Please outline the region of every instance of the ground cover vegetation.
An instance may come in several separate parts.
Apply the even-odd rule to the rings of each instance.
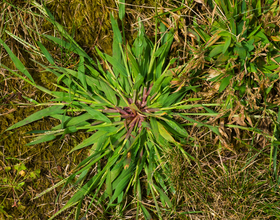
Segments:
[[[34,218],[107,219],[171,219],[279,219],[279,166],[278,159],[280,110],[279,105],[279,1],[250,1],[220,0],[216,1],[183,1],[151,2],[145,11],[127,1],[108,2],[108,9],[104,9],[97,38],[84,41],[92,45],[85,50],[81,47],[83,35],[76,35],[75,24],[80,31],[91,32],[90,28],[83,28],[83,21],[91,18],[88,11],[82,19],[78,14],[83,10],[76,10],[78,20],[62,21],[69,18],[65,12],[54,16],[49,9],[66,7],[62,3],[50,2],[45,6],[35,2],[26,2],[21,6],[7,1],[3,3],[1,34],[1,69],[3,77],[2,83],[7,89],[2,92],[3,115],[7,118],[1,137],[3,147],[1,171],[3,178],[0,189],[3,200],[0,207],[1,214],[6,218],[13,218],[14,208],[18,219]],[[57,164],[55,157],[43,157],[48,166],[37,169],[35,156],[39,154],[46,155],[43,150],[36,154],[29,152],[30,157],[22,160],[24,154],[38,148],[60,150],[59,158],[66,158],[62,167]],[[24,134],[34,139],[30,142],[24,141],[25,147],[24,153],[11,147],[15,138],[15,130],[19,132],[22,126],[29,131]],[[44,207],[51,211],[46,216],[33,206],[37,203],[44,203],[54,198],[56,202]],[[112,29],[114,33],[104,43],[104,49],[99,43],[100,32],[107,33]],[[26,119],[19,117],[10,127],[12,115],[26,110],[28,105],[29,109]],[[8,91],[17,83],[21,83],[17,95],[11,96]],[[74,1],[70,7],[84,7],[90,3],[85,0],[81,5]],[[43,31],[42,19],[45,20],[47,30],[53,30],[51,35]],[[30,210],[37,210],[39,215],[30,216]],[[32,63],[23,58],[22,54],[31,57]],[[39,188],[39,183],[44,183],[44,188]],[[111,48],[107,45],[110,40],[113,44]],[[33,170],[26,176],[26,169]],[[36,113],[30,106],[38,108]],[[131,33],[129,27],[136,27]],[[25,109],[16,110],[20,105]],[[12,189],[8,193],[3,190]]]

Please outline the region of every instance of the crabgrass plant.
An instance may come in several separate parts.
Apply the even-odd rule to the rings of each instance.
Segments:
[[[125,34],[119,30],[117,20],[111,15],[112,28],[114,33],[113,40],[113,55],[104,54],[97,47],[96,50],[104,64],[98,60],[94,61],[55,20],[46,7],[36,5],[49,21],[53,23],[62,35],[63,39],[47,35],[42,35],[69,53],[76,53],[79,57],[79,62],[76,69],[65,68],[58,65],[56,61],[39,41],[40,52],[48,61],[50,65],[46,66],[35,61],[47,71],[52,72],[57,78],[57,86],[61,91],[51,91],[35,83],[31,75],[21,62],[12,52],[1,38],[0,42],[7,52],[17,68],[25,76],[23,76],[3,65],[2,66],[35,87],[54,97],[49,103],[36,103],[47,107],[6,129],[11,130],[28,124],[46,117],[51,117],[60,120],[60,124],[47,131],[30,131],[37,137],[28,145],[33,145],[53,140],[58,137],[63,138],[66,134],[73,133],[79,130],[84,130],[91,135],[81,143],[73,148],[70,153],[90,146],[90,154],[74,170],[72,174],[36,197],[39,197],[57,187],[70,184],[75,188],[76,192],[61,210],[55,213],[50,219],[54,218],[66,209],[76,206],[75,220],[80,218],[83,199],[87,197],[91,199],[90,208],[92,203],[104,205],[107,211],[113,210],[119,216],[126,207],[127,193],[133,193],[134,197],[130,204],[137,208],[136,219],[143,215],[147,220],[152,218],[151,210],[161,219],[162,210],[169,211],[173,210],[171,195],[176,192],[168,178],[168,173],[170,169],[168,162],[164,160],[164,155],[175,146],[189,161],[193,159],[183,148],[187,145],[194,145],[194,138],[190,137],[186,130],[176,119],[182,118],[194,121],[183,114],[181,110],[197,107],[203,107],[208,115],[217,114],[205,105],[193,105],[189,103],[196,100],[187,97],[188,92],[195,90],[198,86],[187,86],[173,89],[170,83],[173,77],[173,71],[170,67],[177,59],[168,59],[169,50],[173,41],[173,30],[168,30],[164,24],[159,23],[160,37],[159,41],[156,27],[155,44],[146,37],[143,25],[139,20],[139,33],[132,46],[125,42]],[[151,196],[156,204],[149,209],[143,204],[144,195]],[[125,4],[119,4],[119,18],[123,23],[125,12]],[[219,135],[218,128],[197,122],[200,125],[204,125]],[[94,176],[90,175],[92,167],[98,163],[98,168]],[[146,177],[146,186],[141,179],[142,176]],[[215,104],[208,104],[208,106],[215,106]]]

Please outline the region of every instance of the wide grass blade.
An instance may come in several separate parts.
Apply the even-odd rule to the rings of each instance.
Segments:
[[[35,84],[35,83],[32,77],[25,67],[22,63],[14,54],[10,49],[5,43],[5,42],[1,40],[3,39],[0,39],[0,45],[1,43],[9,55],[15,65],[17,69],[25,75],[31,82]]]
[[[37,144],[50,141],[54,140],[56,137],[57,136],[53,134],[47,135],[48,134],[44,135],[41,137],[37,138],[33,141],[27,144],[27,146],[31,146]]]
[[[54,59],[52,57],[48,51],[41,42],[37,42],[37,43],[40,48],[42,52],[46,58],[50,63],[50,64],[55,65]]]
[[[92,119],[99,120],[106,122],[111,123],[110,119],[105,116],[105,115],[89,106],[85,105],[82,105],[82,107],[94,118]]]
[[[167,130],[164,126],[165,125],[162,125],[158,120],[157,123],[160,135],[164,138],[169,142],[176,143],[175,139],[173,137]]]
[[[115,38],[117,41],[117,43],[121,44],[122,42],[122,36],[120,31],[118,27],[118,25],[112,14],[110,14],[111,22],[113,30],[115,37]]]
[[[53,130],[62,129],[62,127],[79,126],[89,125],[90,123],[86,121],[92,118],[92,116],[88,113],[84,113],[84,114],[74,117],[70,118],[70,119],[66,117],[65,118],[65,123],[62,125],[58,125],[53,128]],[[60,117],[60,120],[62,120],[64,116],[62,114]]]
[[[114,193],[108,205],[109,206],[118,198],[126,187],[130,180],[132,175],[131,176],[130,170],[132,169],[128,169],[123,172],[126,173],[126,175],[122,175],[120,176],[120,180],[116,186],[115,189]],[[118,180],[117,178],[116,182]]]
[[[85,68],[84,57],[82,56],[80,56],[80,59],[78,67],[78,77],[82,84],[85,90],[87,90],[87,84],[86,79]]]
[[[219,87],[219,92],[221,92],[229,85],[230,81],[231,80],[233,76],[230,75],[230,76],[225,77],[221,82],[220,89]]]
[[[129,76],[128,75],[124,66],[115,58],[106,54],[104,54],[107,61],[112,64],[115,69],[121,74],[125,77]]]
[[[100,137],[101,137],[107,134],[107,131],[103,131],[102,130],[98,131],[92,135],[88,138],[83,141],[83,142],[72,149],[69,153],[69,154],[73,152],[74,151],[81,149],[90,145],[92,145],[98,141]]]
[[[125,14],[125,0],[119,0],[119,19],[123,21]]]
[[[76,45],[71,43],[69,43],[59,38],[48,35],[42,35],[44,36],[55,43],[63,47],[69,51],[73,52],[90,60],[91,60],[91,56],[90,58],[86,53],[86,52],[81,49]]]
[[[41,119],[45,117],[52,116],[50,115],[62,113],[65,111],[62,109],[64,106],[62,103],[61,105],[57,105],[53,106],[50,107],[39,111],[35,113],[23,120],[13,125],[7,129],[6,130],[6,131],[14,129],[25,125]]]
[[[167,205],[170,209],[172,206],[172,204],[170,200],[166,194],[157,186],[154,184],[153,183],[153,187],[159,192],[160,196],[160,198],[164,206],[165,206]]]
[[[176,121],[162,117],[160,118],[165,121],[168,125],[182,136],[188,138],[189,136],[189,135],[185,129],[179,124]]]

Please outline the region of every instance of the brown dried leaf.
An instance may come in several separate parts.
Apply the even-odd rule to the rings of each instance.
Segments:
[[[247,114],[246,117],[246,118],[251,127],[254,127],[251,119]]]

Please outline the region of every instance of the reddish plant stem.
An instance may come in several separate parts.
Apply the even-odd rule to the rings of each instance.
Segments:
[[[125,139],[128,139],[129,135],[130,136],[133,129],[139,120],[139,116],[137,115],[131,122],[129,125],[129,129],[126,135]]]
[[[117,111],[123,115],[130,115],[128,113],[119,107],[116,107]]]
[[[101,111],[104,113],[115,113],[120,112],[118,110],[114,109],[105,109]]]

